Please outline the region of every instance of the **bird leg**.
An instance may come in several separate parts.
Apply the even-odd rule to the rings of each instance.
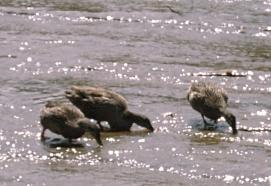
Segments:
[[[100,131],[104,131],[103,125],[102,127],[100,120],[99,122],[98,120],[98,124],[100,128]]]
[[[204,122],[204,127],[202,128],[206,129],[208,124],[205,119],[203,114],[201,115]]]
[[[213,120],[213,121],[215,125],[213,125],[214,129],[217,129],[218,127],[217,123],[218,125],[218,120],[216,119],[217,120]]]
[[[44,135],[45,133],[46,128],[43,128],[41,134],[41,141],[45,141],[45,139],[46,139]]]

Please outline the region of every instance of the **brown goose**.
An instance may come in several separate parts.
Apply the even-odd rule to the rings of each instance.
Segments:
[[[41,140],[45,140],[45,130],[48,129],[53,132],[71,140],[81,137],[87,130],[94,137],[99,145],[102,145],[102,142],[100,138],[100,129],[98,125],[87,118],[84,115],[79,109],[72,105],[62,103],[54,101],[49,101],[41,110],[40,122],[43,127],[41,135]]]
[[[228,97],[224,91],[224,90],[212,84],[203,82],[198,82],[196,83],[192,83],[188,91],[187,95],[187,99],[190,103],[193,109],[194,109],[200,113],[203,119],[205,126],[207,123],[205,119],[204,120],[204,116],[205,116],[210,119],[215,121],[216,124],[219,118],[223,116],[231,127],[232,128],[232,132],[233,134],[237,134],[236,123],[236,119],[234,115],[227,110],[227,107]]]
[[[92,87],[84,86],[72,86],[71,89],[66,91],[66,97],[85,114],[86,117],[91,118],[97,120],[102,129],[100,122],[107,121],[110,126],[110,131],[129,131],[133,123],[135,123],[141,126],[146,128],[151,131],[154,131],[150,121],[146,116],[139,114],[134,113],[128,110],[127,102],[124,97],[118,94],[108,90],[101,88]]]

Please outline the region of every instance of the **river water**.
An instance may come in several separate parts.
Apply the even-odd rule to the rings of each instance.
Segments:
[[[271,182],[271,133],[267,131],[257,132],[240,131],[237,136],[231,135],[231,131],[225,121],[221,120],[216,130],[201,131],[202,122],[200,114],[192,109],[186,99],[186,92],[191,81],[201,80],[216,83],[228,92],[229,100],[229,108],[237,117],[238,127],[271,128],[271,0],[260,0],[256,1],[246,0],[153,0],[131,1],[117,0],[101,1],[79,0],[0,0],[0,7],[0,136],[0,185],[26,185],[30,186],[51,185],[149,185],[264,185],[269,186]],[[39,141],[41,129],[39,117],[41,107],[49,100],[65,100],[64,91],[72,85],[81,85],[102,86],[120,93],[128,100],[130,110],[145,114],[150,118],[155,128],[154,133],[149,133],[134,125],[131,133],[102,134],[103,147],[97,146],[96,141],[87,135],[77,140],[84,146],[80,148],[51,147]],[[226,69],[235,69],[246,76],[242,77],[210,76],[195,76],[195,73],[218,72]],[[47,132],[48,136],[56,137],[53,133]]]

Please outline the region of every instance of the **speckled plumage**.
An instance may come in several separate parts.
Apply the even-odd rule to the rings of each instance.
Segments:
[[[41,140],[45,140],[44,134],[46,129],[48,129],[53,132],[71,140],[71,139],[75,139],[81,137],[87,131],[89,131],[100,145],[102,144],[101,140],[100,139],[100,130],[96,123],[91,122],[89,119],[85,118],[84,114],[77,108],[74,106],[70,104],[66,104],[59,102],[54,101],[50,101],[41,109],[40,122],[43,128],[41,135]]]
[[[146,116],[134,113],[129,111],[128,108],[126,99],[122,96],[112,91],[97,87],[81,86],[73,86],[68,90],[66,92],[66,97],[85,114],[86,117],[94,119],[98,121],[98,123],[105,121],[109,123],[111,131],[129,131],[133,123],[135,123],[152,131],[154,130],[149,119]]]
[[[213,84],[209,83],[202,82],[198,82],[196,83],[192,83],[188,91],[187,95],[187,99],[193,108],[201,114],[205,124],[206,124],[204,117],[205,116],[208,118],[217,122],[218,119],[223,116],[232,128],[233,133],[235,134],[237,133],[236,126],[235,116],[227,110],[228,102],[228,97],[223,89]]]

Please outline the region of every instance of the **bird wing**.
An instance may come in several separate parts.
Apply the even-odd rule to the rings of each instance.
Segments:
[[[210,108],[215,108],[219,109],[225,107],[226,107],[228,99],[227,95],[226,95],[222,89],[219,89],[215,87],[209,87],[202,90],[201,93],[203,96],[204,101],[204,105]]]
[[[56,125],[60,128],[64,127],[64,129],[66,125],[74,126],[75,121],[79,119],[80,118],[84,118],[84,114],[78,109],[75,107],[71,105],[64,105],[61,104],[56,106],[50,107],[44,107],[41,112],[41,123],[42,121],[45,125],[48,123],[50,123]]]
[[[42,109],[40,119],[41,124],[44,128],[48,128],[53,132],[57,134],[62,134],[64,129],[67,124],[68,119],[67,119],[66,115],[63,115],[61,111],[59,109],[55,108],[46,108],[46,107]]]
[[[89,105],[92,105],[96,107],[105,107],[110,108],[111,106],[118,109],[123,110],[127,109],[127,102],[125,98],[118,94],[102,88],[90,87],[84,87],[72,86],[71,91],[67,91],[69,95],[67,96],[69,99],[69,96],[77,99],[78,100],[85,102]]]

